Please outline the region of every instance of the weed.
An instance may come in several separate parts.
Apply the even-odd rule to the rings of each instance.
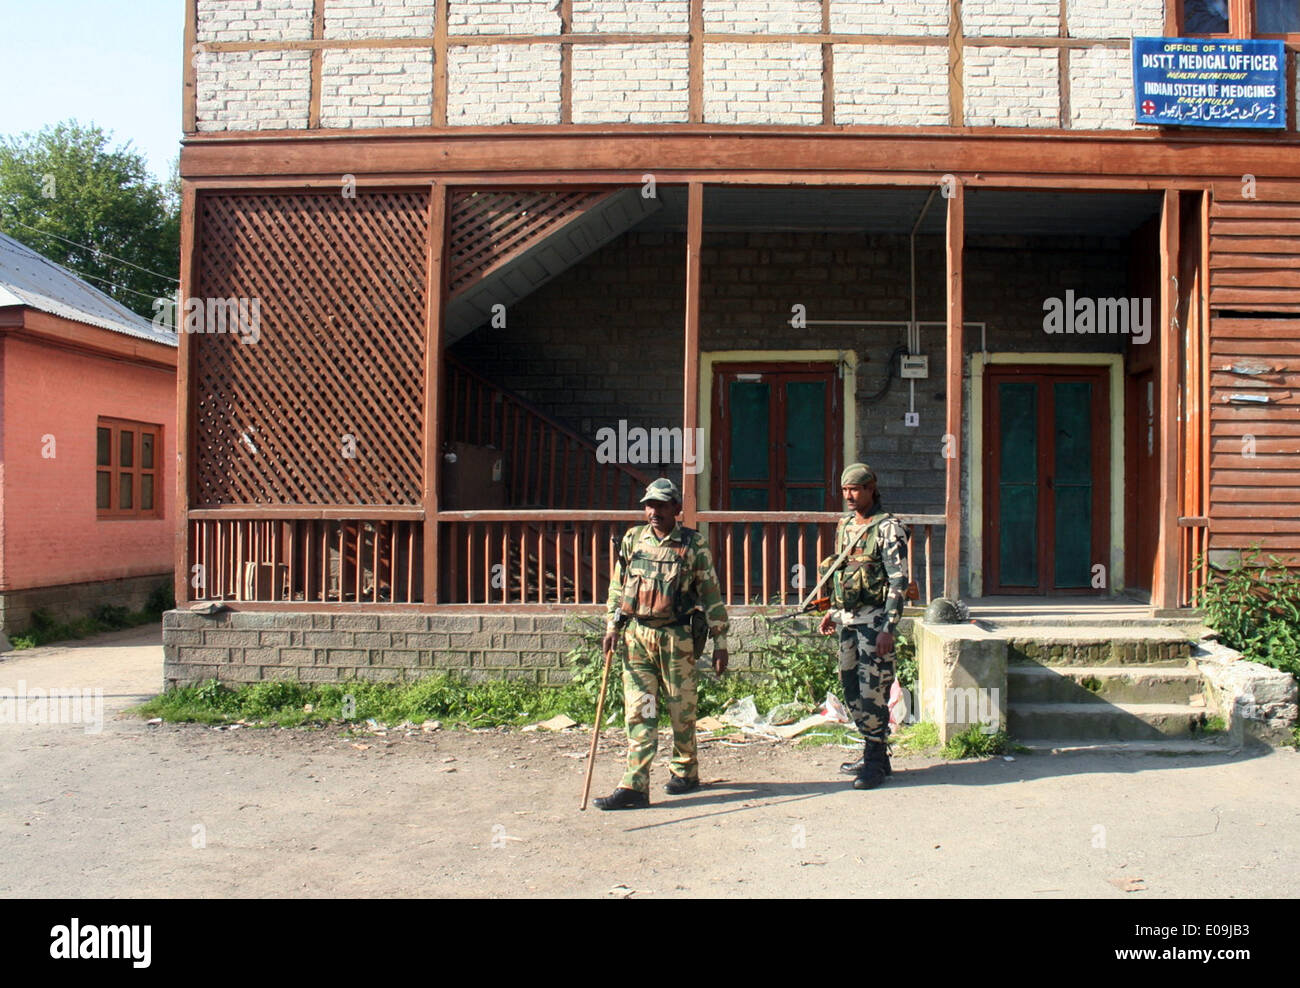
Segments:
[[[1003,731],[999,730],[993,733],[985,733],[985,725],[973,724],[965,730],[953,736],[945,746],[942,753],[943,757],[953,759],[978,758],[1004,754],[1011,745],[1009,736]]]
[[[1209,717],[1204,721],[1195,726],[1195,733],[1202,734],[1220,734],[1226,732],[1227,728],[1226,720],[1222,716],[1214,715]]]
[[[902,688],[907,689],[912,695],[916,694],[916,686],[919,675],[919,669],[916,657],[916,644],[909,636],[899,633],[895,637],[896,678]]]
[[[1248,659],[1300,676],[1300,573],[1289,569],[1274,555],[1261,560],[1261,551],[1258,546],[1246,552],[1240,565],[1226,570],[1212,572],[1204,594],[1203,605],[1205,623],[1216,631],[1223,644],[1240,652]],[[1197,558],[1195,570],[1209,570],[1205,558]]]
[[[797,747],[818,747],[828,745],[852,746],[860,748],[862,744],[862,737],[855,729],[841,725],[828,725],[818,728],[815,732],[799,736],[797,743]]]
[[[1079,685],[1090,692],[1098,695],[1102,691],[1103,683],[1098,677],[1088,676],[1079,681]]]
[[[891,737],[891,744],[896,748],[915,753],[928,753],[939,747],[939,738],[937,725],[929,722],[920,722],[902,727]]]

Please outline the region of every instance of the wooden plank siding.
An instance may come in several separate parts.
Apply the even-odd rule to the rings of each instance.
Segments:
[[[1294,185],[1250,186],[1225,183],[1215,186],[1210,214],[1208,279],[1211,329],[1208,375],[1209,398],[1210,546],[1215,549],[1247,549],[1254,545],[1300,563],[1300,425],[1300,188]]]

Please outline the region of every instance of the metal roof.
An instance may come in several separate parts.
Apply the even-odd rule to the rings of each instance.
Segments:
[[[165,345],[177,346],[177,338],[174,333],[155,328],[149,320],[133,312],[64,268],[11,237],[0,232],[0,306],[17,305],[26,306],[60,317]]]

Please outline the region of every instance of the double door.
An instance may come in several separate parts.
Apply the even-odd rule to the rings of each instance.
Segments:
[[[994,594],[1031,594],[1099,592],[1109,588],[1109,453],[1110,435],[1108,375],[1105,367],[1033,366],[993,366],[986,375],[985,418],[988,428],[984,450],[986,486],[984,529],[986,592]]]

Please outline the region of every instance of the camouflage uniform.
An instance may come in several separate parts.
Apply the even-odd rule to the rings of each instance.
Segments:
[[[628,530],[621,542],[607,601],[607,630],[614,631],[620,614],[632,612],[622,631],[627,648],[623,671],[625,714],[628,738],[628,765],[620,787],[648,794],[650,768],[657,750],[658,707],[662,698],[673,728],[672,775],[692,782],[698,778],[695,733],[696,707],[695,650],[690,621],[691,610],[702,610],[716,650],[727,650],[728,619],[706,541],[701,534],[678,524],[661,540],[648,523]],[[679,591],[674,601],[663,598],[661,574],[676,568],[680,570]]]
[[[876,656],[876,636],[881,632],[895,633],[902,614],[907,588],[907,531],[895,516],[877,510],[864,531],[855,515],[847,515],[838,522],[835,540],[836,556],[848,544],[857,540],[842,569],[845,584],[851,584],[847,599],[832,592],[833,607],[848,603],[852,609],[839,609],[832,615],[840,626],[839,673],[846,703],[865,741],[885,743],[889,731],[888,696],[896,674],[893,655],[883,658]]]

